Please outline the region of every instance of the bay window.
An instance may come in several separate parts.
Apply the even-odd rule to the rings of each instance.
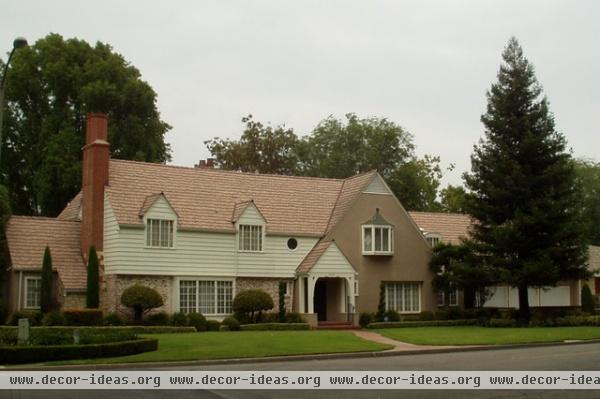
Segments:
[[[392,227],[390,226],[363,225],[363,250],[363,254],[368,255],[389,255],[393,254],[393,234]]]

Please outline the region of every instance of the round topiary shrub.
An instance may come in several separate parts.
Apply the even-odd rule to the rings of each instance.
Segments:
[[[219,331],[220,327],[220,322],[216,320],[207,320],[207,331]]]
[[[363,313],[361,313],[359,319],[359,323],[362,328],[366,328],[368,325],[368,324],[372,323],[374,319],[374,315],[373,313],[365,312]]]
[[[260,318],[260,314],[264,311],[273,309],[274,305],[273,300],[269,294],[262,290],[256,289],[251,289],[249,290],[241,291],[236,296],[233,302],[233,309],[235,312],[247,315],[251,323],[256,322],[256,318]]]
[[[48,313],[42,318],[42,325],[45,326],[64,326],[66,325],[66,321],[65,317],[63,313],[55,310]]]
[[[172,315],[171,320],[171,324],[174,326],[187,326],[188,324],[188,318],[186,314],[182,312],[177,312]]]
[[[123,305],[132,309],[134,313],[134,320],[141,323],[143,315],[153,309],[163,306],[164,302],[160,294],[156,290],[139,284],[136,284],[125,289],[121,297],[121,302]]]
[[[188,315],[188,325],[194,327],[195,327],[196,331],[201,332],[206,331],[207,329],[207,321],[205,317],[201,314],[199,313],[191,313],[189,314]]]
[[[384,314],[384,320],[390,322],[396,322],[401,320],[400,315],[397,311],[393,310],[387,310]]]
[[[119,314],[115,313],[108,313],[104,318],[104,322],[103,324],[107,326],[120,326],[125,324],[122,318]]]
[[[231,316],[228,316],[230,317],[226,317],[221,323],[221,327],[226,326],[229,331],[239,331],[240,329],[240,324],[238,320]]]

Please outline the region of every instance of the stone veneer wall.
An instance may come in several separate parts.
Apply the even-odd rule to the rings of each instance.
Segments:
[[[172,278],[165,276],[145,276],[123,275],[104,275],[104,281],[105,285],[104,294],[101,302],[102,309],[106,312],[115,312],[121,315],[132,316],[132,311],[128,308],[123,306],[120,301],[121,295],[125,289],[135,284],[140,284],[155,289],[161,296],[164,302],[163,306],[154,310],[153,312],[164,312],[171,313],[171,292]]]
[[[68,293],[64,298],[64,302],[62,304],[62,310],[73,309],[82,309],[86,308],[86,293]]]
[[[259,289],[265,291],[273,298],[274,306],[272,311],[276,312],[279,308],[279,283],[282,281],[293,281],[290,279],[262,278],[242,278],[238,277],[235,282],[236,286],[236,293],[250,289]],[[293,292],[287,295],[285,299],[286,309],[288,311],[292,311],[292,304]]]

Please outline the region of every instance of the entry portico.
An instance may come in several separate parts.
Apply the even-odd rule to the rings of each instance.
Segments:
[[[301,263],[297,270],[297,298],[298,310],[311,325],[315,326],[320,322],[356,322],[356,300],[358,283],[356,271],[344,255],[339,249],[333,240],[321,240]]]

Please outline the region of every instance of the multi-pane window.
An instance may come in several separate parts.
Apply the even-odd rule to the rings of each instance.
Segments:
[[[386,306],[387,310],[394,310],[401,313],[413,313],[420,312],[421,308],[420,297],[420,283],[404,283],[394,282],[394,283],[385,283]]]
[[[239,225],[239,244],[238,249],[241,251],[259,252],[262,251],[263,242],[262,226],[258,225]]]
[[[437,295],[438,297],[438,306],[457,306],[458,304],[458,289],[453,289],[455,290],[451,290],[447,293],[443,291],[438,291]]]
[[[363,226],[363,254],[390,254],[393,252],[392,243],[392,230],[391,226]]]
[[[185,280],[179,280],[179,308],[181,312],[188,313],[217,314],[228,314],[232,313],[233,287],[232,281]]]
[[[30,277],[25,279],[25,283],[26,287],[25,288],[25,308],[40,308],[41,288],[41,278]]]
[[[146,228],[147,232],[147,238],[146,245],[152,247],[162,247],[169,248],[173,247],[173,243],[174,223],[172,220],[152,219],[148,219]]]
[[[426,236],[426,240],[428,244],[432,247],[435,247],[441,240],[440,236],[438,235],[431,235],[431,234]]]

